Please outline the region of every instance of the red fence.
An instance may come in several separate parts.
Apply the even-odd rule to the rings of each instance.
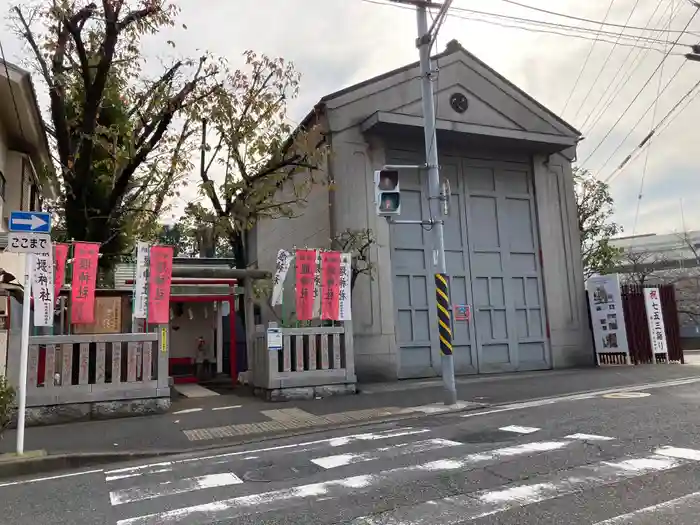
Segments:
[[[633,364],[650,364],[654,362],[654,357],[649,334],[643,287],[638,285],[623,285],[621,289],[627,336],[631,359]],[[662,285],[658,287],[660,291],[663,317],[667,342],[669,362],[677,362],[684,363],[683,351],[680,342],[680,330],[674,285]],[[666,362],[657,358],[656,362]]]

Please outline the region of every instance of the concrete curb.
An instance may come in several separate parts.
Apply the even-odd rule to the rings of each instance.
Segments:
[[[420,412],[413,412],[368,420],[345,423],[331,426],[319,426],[296,430],[287,430],[268,434],[241,436],[224,442],[220,440],[215,443],[178,449],[82,453],[70,453],[50,454],[45,456],[7,460],[0,462],[0,478],[16,477],[111,464],[135,460],[176,455],[192,454],[225,448],[265,442],[284,438],[311,435],[332,430],[352,429],[372,425],[405,421],[429,417],[450,416],[461,413],[494,410],[500,407],[516,405],[523,403],[533,403],[544,400],[570,397],[574,398],[586,395],[592,396],[614,391],[637,390],[679,386],[673,383],[693,380],[700,381],[700,377],[698,375],[651,383],[642,383],[623,385],[609,388],[563,394],[559,396],[553,396],[489,404],[471,404],[467,406],[432,413]]]

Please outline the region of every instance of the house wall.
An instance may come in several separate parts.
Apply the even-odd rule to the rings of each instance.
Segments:
[[[570,161],[562,155],[535,155],[533,161],[545,291],[553,366],[558,368],[593,364],[592,340],[589,328],[574,188]]]

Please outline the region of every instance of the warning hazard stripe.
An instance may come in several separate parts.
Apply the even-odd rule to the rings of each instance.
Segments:
[[[446,275],[441,273],[435,273],[436,299],[439,335],[441,353],[444,355],[452,355],[452,339],[451,322],[448,279]]]

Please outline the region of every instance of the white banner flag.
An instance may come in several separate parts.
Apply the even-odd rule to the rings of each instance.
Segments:
[[[663,318],[661,298],[659,289],[655,288],[644,288],[645,306],[647,316],[650,339],[653,352],[655,356],[658,354],[667,354],[668,352],[664,321]]]
[[[321,318],[321,278],[322,256],[321,258],[322,251],[317,249],[316,254],[316,269],[314,279],[314,297],[313,318]]]
[[[54,277],[53,250],[49,251],[51,252],[38,254],[27,254],[29,264],[33,265],[32,278],[32,292],[34,299],[34,325],[38,327],[53,326],[54,322]]]
[[[344,321],[350,321],[352,313],[351,310],[351,281],[352,277],[351,262],[351,253],[342,253],[340,259],[339,294],[339,320]]]
[[[294,257],[288,252],[286,250],[280,249],[277,256],[275,274],[273,278],[273,288],[271,301],[271,305],[274,306],[282,304],[283,297],[284,283],[291,264]]]
[[[148,275],[149,263],[150,245],[145,242],[138,242],[137,247],[136,268],[135,272],[133,305],[134,313],[134,318],[139,319],[147,319],[148,302],[147,297]]]

